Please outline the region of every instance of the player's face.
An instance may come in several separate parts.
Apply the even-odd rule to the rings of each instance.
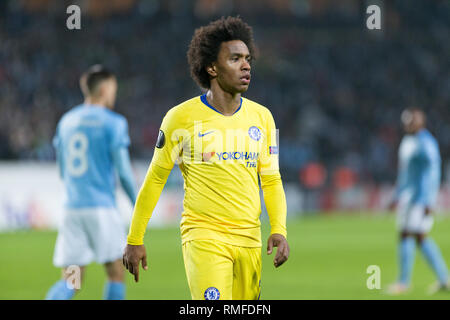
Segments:
[[[105,103],[108,108],[113,110],[115,103],[117,91],[117,82],[116,78],[112,78],[105,81],[104,80],[103,87],[103,92],[105,99],[106,103]]]
[[[238,93],[242,93],[248,90],[251,76],[250,73],[251,68],[250,64],[251,58],[248,48],[244,42],[239,40],[232,40],[234,41],[223,42],[219,51],[217,60],[214,64],[215,70],[217,75],[216,79],[221,88],[225,91],[233,94]]]
[[[401,118],[404,130],[407,134],[414,134],[420,130],[423,126],[424,121],[423,116],[420,112],[406,110],[402,113]]]

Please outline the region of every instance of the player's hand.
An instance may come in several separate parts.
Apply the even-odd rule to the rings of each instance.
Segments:
[[[425,215],[431,215],[432,213],[432,209],[430,207],[426,206],[425,209]]]
[[[144,270],[148,270],[146,255],[146,250],[144,245],[133,245],[127,244],[123,256],[123,264],[130,273],[134,275],[135,282],[139,282],[139,265],[142,260],[142,267]]]
[[[267,245],[267,253],[268,255],[272,254],[273,248],[277,246],[277,251],[274,260],[274,266],[277,267],[281,266],[284,262],[286,262],[289,256],[290,249],[288,243],[286,239],[283,235],[274,233],[269,237]]]
[[[397,205],[397,201],[393,200],[395,201],[392,201],[389,205],[388,209],[390,210],[388,211],[394,211],[396,209]]]

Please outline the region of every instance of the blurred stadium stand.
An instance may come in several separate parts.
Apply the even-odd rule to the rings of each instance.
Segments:
[[[169,108],[201,92],[190,78],[186,55],[187,48],[195,28],[223,15],[240,15],[253,26],[259,54],[252,71],[252,83],[246,96],[270,108],[280,131],[280,164],[284,181],[308,191],[305,201],[307,209],[347,208],[336,203],[336,190],[354,196],[358,186],[371,191],[367,197],[375,197],[379,186],[392,186],[396,175],[397,150],[402,134],[399,120],[402,109],[409,106],[418,106],[426,109],[430,129],[438,138],[443,159],[444,182],[448,184],[450,167],[450,1],[400,0],[389,1],[329,0],[198,0],[194,1],[176,0],[101,0],[92,1],[30,0],[1,0],[0,5],[0,160],[19,160],[52,161],[54,157],[51,141],[58,120],[62,114],[83,100],[78,85],[79,74],[92,64],[101,63],[117,72],[119,80],[119,92],[116,110],[127,117],[130,125],[133,159],[151,159],[161,119]],[[379,4],[382,8],[382,31],[367,31],[365,8],[370,4]],[[77,3],[82,9],[82,30],[70,31],[65,26],[66,6]],[[304,172],[312,167],[313,173]]]

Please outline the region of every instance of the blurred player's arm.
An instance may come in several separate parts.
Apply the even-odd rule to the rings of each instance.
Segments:
[[[425,167],[423,171],[420,179],[419,192],[419,197],[418,202],[423,204],[425,208],[425,213],[428,214],[432,212],[434,205],[436,199],[439,191],[440,185],[440,161],[436,158],[431,155],[426,149],[422,155]]]
[[[57,150],[56,153],[56,160],[59,170],[60,177],[63,178],[64,172],[64,167],[63,158],[59,150]]]
[[[398,169],[396,170],[398,171],[395,188],[394,194],[389,205],[389,210],[394,210],[397,205],[399,199],[401,194],[405,188],[406,187],[407,171],[407,167],[402,165],[399,161]]]
[[[128,132],[128,121],[123,117],[118,117],[112,126],[110,126],[111,141],[110,148],[110,152],[112,156],[113,163],[118,173],[120,182],[131,203],[134,205],[136,200],[136,184],[132,169],[128,148],[130,144],[130,138]]]
[[[263,192],[264,201],[268,214],[271,227],[271,231],[267,246],[267,253],[271,254],[274,246],[278,248],[274,261],[275,268],[280,266],[289,258],[289,246],[287,240],[286,220],[287,210],[286,200],[281,178],[279,171],[278,158],[277,132],[273,118],[269,111],[267,118],[266,138],[264,143],[258,168],[261,184],[261,188]]]
[[[53,139],[52,143],[55,150],[56,162],[59,169],[59,173],[61,178],[63,178],[64,170],[63,155],[62,157],[60,145],[60,140],[58,134],[59,129],[59,125],[58,124],[56,131],[56,133]]]
[[[114,164],[119,176],[120,182],[125,192],[133,205],[135,204],[136,200],[136,186],[131,164],[128,148],[122,147],[113,151],[113,160]]]

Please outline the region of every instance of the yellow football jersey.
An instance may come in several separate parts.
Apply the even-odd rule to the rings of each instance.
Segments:
[[[265,107],[245,98],[241,98],[241,105],[232,116],[225,116],[208,103],[205,94],[191,99],[169,110],[163,119],[152,163],[169,170],[177,163],[180,167],[184,180],[185,197],[181,223],[181,231],[182,241],[214,239],[237,246],[250,247],[261,247],[260,223],[259,218],[261,211],[258,174],[279,174],[277,132],[271,112]],[[285,230],[285,226],[281,226],[280,230]]]

